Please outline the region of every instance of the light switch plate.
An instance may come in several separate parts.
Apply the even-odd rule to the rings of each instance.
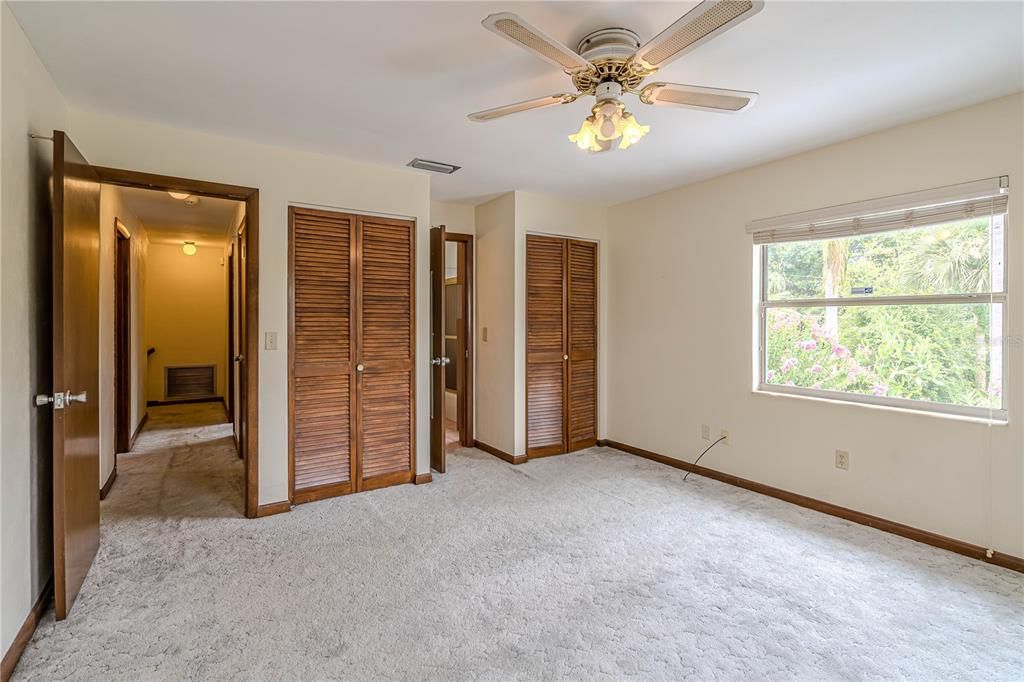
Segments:
[[[269,331],[265,333],[265,350],[278,350],[278,333],[273,331]]]

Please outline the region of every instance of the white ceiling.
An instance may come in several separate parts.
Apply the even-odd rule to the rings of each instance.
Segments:
[[[224,245],[234,225],[235,216],[240,202],[218,198],[198,197],[199,203],[191,207],[182,200],[174,199],[167,192],[140,188],[121,187],[122,196],[125,203],[143,224],[151,241],[168,243],[189,240],[195,241],[200,245]]]
[[[630,95],[627,102],[641,122],[653,125],[649,136],[629,151],[588,156],[566,140],[588,112],[588,100],[486,123],[469,123],[466,113],[570,89],[568,78],[555,68],[481,28],[480,20],[489,13],[511,9],[573,48],[585,33],[605,26],[628,26],[646,40],[695,4],[691,2],[629,3],[625,2],[201,3],[11,3],[15,14],[61,89],[75,106],[400,167],[415,156],[464,166],[451,177],[432,176],[433,198],[472,201],[513,189],[545,191],[612,204],[1024,89],[1024,4],[1017,2],[769,2],[760,14],[661,70],[657,80],[758,91],[761,96],[754,108],[737,116],[644,106]]]

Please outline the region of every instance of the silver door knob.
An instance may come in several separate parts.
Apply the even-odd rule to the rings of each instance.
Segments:
[[[238,354],[233,358],[235,362],[240,362],[244,360],[244,356],[242,354]]]
[[[440,357],[436,358],[432,358],[431,364],[435,366],[447,366],[450,362],[450,358],[446,357]]]
[[[87,403],[87,392],[83,391],[73,395],[70,391],[66,395],[66,402],[69,403],[77,402],[82,403]]]
[[[570,357],[566,354],[563,355],[563,360],[568,360],[569,358]]]
[[[365,368],[365,366],[361,363],[356,365],[356,370],[359,372],[363,372]]]

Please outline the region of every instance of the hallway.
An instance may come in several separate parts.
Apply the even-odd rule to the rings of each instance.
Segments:
[[[117,467],[118,475],[110,494],[101,507],[103,541],[120,530],[115,525],[132,518],[161,519],[165,521],[182,518],[243,517],[242,488],[243,464],[234,446],[231,426],[221,402],[200,403],[149,407],[149,418],[131,453],[118,455]]]

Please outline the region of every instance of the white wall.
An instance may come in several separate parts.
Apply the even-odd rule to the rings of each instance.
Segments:
[[[515,248],[515,194],[509,193],[475,207],[476,251],[476,371],[476,439],[508,453],[515,452],[514,374],[512,360],[515,350],[515,264],[513,256]]]
[[[143,336],[143,280],[148,239],[143,225],[124,202],[122,190],[116,186],[102,185],[100,204],[99,335],[101,352],[99,357],[100,471],[99,479],[101,487],[107,481],[115,465],[115,397],[114,324],[115,292],[114,288],[116,244],[115,218],[120,219],[130,233],[131,262],[130,297],[131,412],[129,422],[132,434],[145,412],[146,348]]]
[[[1024,555],[1024,423],[1024,364],[1022,354],[1024,263],[1023,96],[1016,95],[613,207],[610,211],[611,272],[609,345],[608,438],[690,461],[701,449],[700,424],[730,430],[732,445],[713,450],[703,461],[709,467],[1014,555]],[[1006,174],[1010,176],[1008,283],[1012,305],[1007,314],[1010,373],[1006,383],[1010,425],[994,426],[883,409],[752,393],[754,272],[751,241],[743,228],[749,220]],[[850,471],[834,468],[834,449],[850,450]]]
[[[277,331],[280,350],[260,352],[259,451],[259,503],[266,504],[287,499],[288,408],[287,339],[287,206],[293,202],[356,212],[386,214],[417,220],[417,291],[429,290],[429,177],[418,172],[354,162],[339,158],[281,148],[92,112],[70,110],[72,136],[85,156],[94,164],[260,188],[259,318],[261,347],[265,331]],[[416,442],[418,474],[429,470],[429,296],[417,296],[416,382],[417,392]]]
[[[67,117],[66,104],[6,4],[0,7],[0,100],[2,111],[0,143],[0,324],[0,651],[6,652],[52,572],[51,450],[52,434],[51,412],[33,407],[32,395],[51,390],[51,302],[49,278],[52,224],[48,183],[52,167],[52,143],[42,140],[30,140],[29,133],[51,134],[53,129],[66,129]]]

